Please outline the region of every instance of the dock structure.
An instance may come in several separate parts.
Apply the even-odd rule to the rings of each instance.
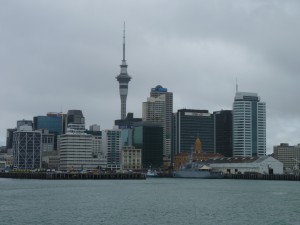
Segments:
[[[87,180],[85,179],[92,180],[109,180],[107,179],[116,180],[135,180],[146,179],[146,175],[143,173],[89,173],[57,173],[37,172],[39,173],[33,172],[9,172],[3,173],[4,172],[0,173],[0,178],[6,178],[27,179],[36,179],[57,180]]]
[[[300,177],[299,175],[287,174],[262,174],[254,173],[251,173],[247,174],[225,174],[224,178],[227,179],[240,179],[259,180],[278,180],[295,181],[300,181]]]

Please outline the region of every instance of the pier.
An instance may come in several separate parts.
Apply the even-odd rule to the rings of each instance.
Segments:
[[[146,179],[146,175],[142,173],[59,173],[39,172],[1,172],[0,174],[0,178],[6,178],[27,179],[36,179],[57,180],[86,180],[84,179],[93,180],[109,180],[107,179],[116,180],[135,180]]]
[[[251,174],[225,174],[224,178],[227,179],[242,179],[259,180],[278,180],[295,181],[300,181],[300,177],[299,175],[287,174],[272,174],[274,175],[266,174],[253,174],[249,173]]]

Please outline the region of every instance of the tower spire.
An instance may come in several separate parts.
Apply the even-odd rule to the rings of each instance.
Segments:
[[[127,61],[125,59],[125,22],[124,20],[124,24],[123,35],[123,61]]]
[[[238,92],[238,86],[237,77],[236,80],[236,92]]]

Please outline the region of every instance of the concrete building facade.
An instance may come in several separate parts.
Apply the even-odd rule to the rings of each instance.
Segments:
[[[282,162],[285,169],[286,170],[291,172],[300,169],[300,144],[299,144],[295,146],[290,146],[289,144],[285,143],[281,143],[280,145],[276,146],[274,146],[273,150],[274,158],[275,158],[281,162]]]
[[[141,170],[142,168],[142,151],[141,149],[137,149],[133,146],[123,146],[121,152],[121,168],[124,170]]]

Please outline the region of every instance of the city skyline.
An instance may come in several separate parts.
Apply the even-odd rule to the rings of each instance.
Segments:
[[[130,65],[130,74],[134,74],[127,100],[127,112],[133,112],[136,117],[142,117],[142,102],[148,97],[150,88],[160,84],[174,93],[174,112],[181,108],[194,109],[207,109],[211,112],[223,109],[232,109],[232,102],[235,92],[235,83],[236,77],[241,91],[258,93],[266,104],[267,122],[267,154],[271,153],[273,145],[285,142],[295,145],[300,142],[297,135],[300,130],[300,119],[298,115],[298,107],[295,101],[300,92],[297,87],[299,83],[299,66],[297,62],[300,52],[297,42],[300,36],[298,29],[300,14],[300,4],[295,1],[281,2],[253,1],[218,3],[196,2],[184,3],[176,0],[172,3],[157,1],[149,3],[131,2],[99,3],[95,1],[71,4],[67,1],[61,1],[57,12],[58,4],[34,1],[26,1],[26,3],[2,2],[0,9],[3,20],[0,25],[3,35],[0,41],[2,52],[0,65],[2,82],[0,93],[1,110],[0,145],[5,145],[6,129],[14,127],[17,120],[28,119],[53,111],[66,112],[70,109],[81,109],[84,113],[87,125],[98,124],[104,129],[111,129],[115,120],[120,118],[120,99],[115,76],[119,71],[118,65],[122,49],[121,43],[123,21],[126,21],[127,29],[126,58]],[[168,12],[163,11],[167,6]]]

